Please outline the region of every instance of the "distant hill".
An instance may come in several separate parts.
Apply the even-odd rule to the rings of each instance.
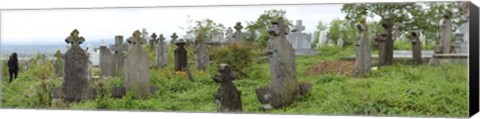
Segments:
[[[14,52],[16,52],[17,53],[19,57],[26,58],[31,57],[39,53],[45,54],[48,57],[52,57],[56,51],[56,50],[60,49],[62,53],[64,53],[66,49],[67,45],[65,42],[61,42],[47,43],[43,42],[45,43],[5,43],[1,44],[0,51],[1,49],[1,57],[2,59],[7,58]],[[98,48],[101,44],[101,40],[94,40],[92,41],[87,41],[81,44],[80,46],[84,49],[88,46],[87,45],[91,43],[94,47],[94,48]],[[113,45],[114,43],[114,39],[105,39],[105,43],[108,47],[108,45]]]

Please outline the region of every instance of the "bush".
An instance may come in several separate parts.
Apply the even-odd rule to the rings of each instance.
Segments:
[[[254,58],[258,57],[260,54],[260,48],[256,47],[257,45],[256,44],[243,42],[238,42],[240,43],[231,43],[225,46],[215,47],[210,50],[209,53],[210,58],[215,66],[217,66],[220,64],[225,63],[230,65],[234,71],[235,71],[242,74],[246,73],[251,67]]]

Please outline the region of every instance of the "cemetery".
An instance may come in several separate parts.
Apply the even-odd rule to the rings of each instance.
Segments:
[[[255,24],[239,22],[224,25],[208,24],[197,24],[186,32],[194,34],[192,38],[177,35],[178,32],[149,33],[144,29],[133,29],[127,34],[119,34],[112,36],[114,44],[103,43],[99,46],[80,47],[92,40],[82,34],[82,29],[74,29],[68,34],[55,34],[67,38],[59,40],[69,47],[63,52],[58,50],[50,57],[40,53],[28,60],[20,62],[19,78],[10,83],[6,80],[2,80],[2,108],[35,109],[103,110],[139,111],[249,113],[286,114],[362,115],[385,116],[431,116],[464,117],[468,116],[467,79],[468,65],[468,19],[458,23],[451,22],[469,14],[458,11],[445,10],[437,15],[439,27],[418,27],[411,23],[402,25],[416,26],[402,30],[406,41],[398,40],[401,36],[394,35],[396,19],[384,18],[380,21],[373,22],[361,15],[350,11],[362,8],[353,4],[344,4],[342,10],[348,12],[346,20],[336,19],[340,24],[329,25],[312,33],[305,33],[305,28],[316,26],[304,26],[302,20],[290,19],[283,14]],[[264,25],[255,29],[259,35],[253,39],[245,35],[255,25]],[[2,79],[8,76],[8,68],[2,59]],[[413,22],[424,23],[419,18]],[[458,7],[464,5],[458,3],[452,4]],[[198,23],[209,22],[200,19]]]

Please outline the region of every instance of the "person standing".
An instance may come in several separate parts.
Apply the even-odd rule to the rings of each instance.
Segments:
[[[18,60],[17,53],[13,52],[8,61],[9,75],[10,77],[9,82],[9,84],[12,80],[17,78],[19,68],[18,64]],[[13,76],[13,79],[12,78]]]

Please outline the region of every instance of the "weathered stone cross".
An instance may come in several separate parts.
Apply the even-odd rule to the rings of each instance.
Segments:
[[[80,36],[79,38],[78,34],[79,36],[79,31],[76,29],[72,31],[69,37],[66,38],[65,41],[67,44],[72,44],[72,46],[80,47],[78,46],[86,40],[84,38]]]

